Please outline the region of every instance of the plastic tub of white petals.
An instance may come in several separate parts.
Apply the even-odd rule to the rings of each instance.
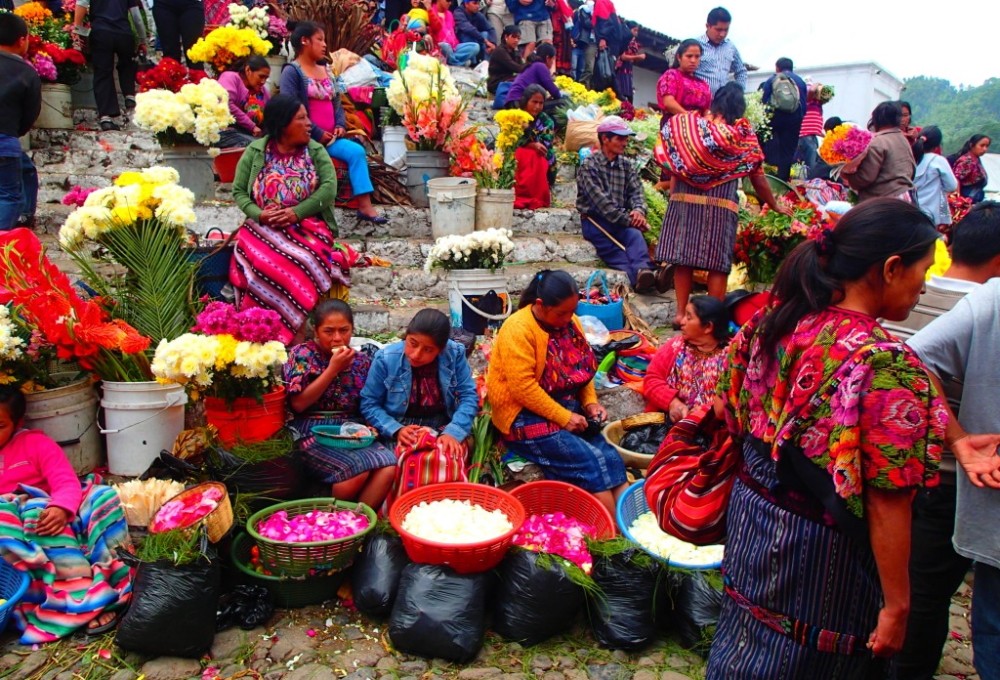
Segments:
[[[644,479],[631,485],[619,499],[616,508],[616,517],[619,528],[625,536],[654,558],[676,568],[692,570],[712,570],[721,567],[725,546],[719,545],[699,546],[683,541],[664,532],[660,529],[657,518],[647,505],[644,493]]]

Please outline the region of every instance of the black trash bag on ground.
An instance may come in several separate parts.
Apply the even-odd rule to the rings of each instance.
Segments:
[[[370,617],[384,617],[392,611],[403,569],[410,561],[398,536],[388,532],[380,532],[376,530],[367,541],[355,562],[351,573],[353,601],[360,612]]]
[[[624,449],[638,453],[653,455],[657,453],[665,437],[672,425],[667,423],[638,426],[625,433],[618,445]]]
[[[274,603],[269,591],[264,586],[250,585],[238,585],[230,592],[223,595],[219,601],[219,609],[217,615],[216,630],[221,631],[234,626],[238,626],[244,630],[250,630],[265,623],[270,617],[274,610]]]
[[[124,649],[148,655],[199,658],[211,647],[216,631],[216,617],[220,592],[220,560],[206,559],[190,565],[178,566],[166,561],[139,564],[134,581],[131,602],[117,629],[116,644]]]
[[[603,597],[596,595],[589,596],[588,616],[595,637],[601,646],[613,649],[636,650],[650,642],[657,635],[654,617],[655,595],[660,577],[659,565],[643,553],[645,559],[639,558],[641,565],[632,561],[638,549],[630,549],[608,557],[595,557],[592,577],[603,592]]]
[[[722,590],[711,583],[704,572],[675,572],[673,595],[673,626],[677,633],[683,646],[704,655],[708,653],[720,615],[723,595]]]
[[[505,638],[527,646],[539,643],[572,627],[584,600],[584,590],[571,580],[557,563],[541,566],[537,564],[540,554],[528,550],[511,549],[499,567],[499,582],[492,629]],[[553,559],[544,555],[543,562]]]
[[[143,481],[153,478],[184,482],[197,477],[201,471],[199,467],[174,455],[163,449],[160,454],[139,478]]]
[[[486,628],[486,603],[490,574],[458,574],[446,566],[419,564],[409,564],[403,570],[389,622],[389,635],[396,648],[403,652],[429,658],[439,658],[461,663],[473,660],[482,646]]]

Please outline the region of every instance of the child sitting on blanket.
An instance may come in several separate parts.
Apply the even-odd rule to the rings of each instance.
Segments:
[[[86,625],[88,634],[95,635],[114,627],[118,615],[108,610],[127,602],[131,589],[130,569],[114,556],[113,548],[128,542],[127,526],[116,492],[90,476],[82,486],[61,448],[43,432],[21,428],[26,408],[25,396],[15,385],[1,385],[0,390],[0,557],[33,578],[14,615],[22,634],[22,645],[57,640]]]

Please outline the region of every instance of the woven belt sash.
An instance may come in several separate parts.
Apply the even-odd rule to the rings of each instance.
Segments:
[[[739,213],[739,206],[737,202],[724,198],[677,192],[669,196],[669,201],[688,203],[716,207],[729,210],[735,213]]]

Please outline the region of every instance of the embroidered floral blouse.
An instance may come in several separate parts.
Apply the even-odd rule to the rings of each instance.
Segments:
[[[863,491],[865,486],[888,490],[935,485],[947,417],[940,398],[927,376],[923,365],[913,352],[889,335],[875,320],[867,316],[832,307],[802,319],[793,332],[781,340],[769,360],[757,358],[758,340],[755,332],[760,315],[745,326],[729,346],[728,367],[719,381],[719,393],[727,403],[727,419],[731,431],[738,436],[753,436],[772,446],[772,458],[778,459],[782,443],[797,444],[807,458],[830,474],[835,488],[853,514],[863,518]],[[814,400],[835,374],[840,379],[828,400]]]
[[[659,79],[657,85],[657,98],[660,103],[666,95],[673,96],[678,103],[688,111],[696,111],[707,109],[711,104],[712,95],[709,83],[695,76],[687,76],[679,69],[668,69]]]
[[[690,408],[710,404],[714,399],[722,370],[726,362],[726,349],[724,345],[708,353],[700,352],[684,339],[683,335],[676,335],[660,347],[649,366],[644,381],[644,396],[651,407],[665,411],[675,397]]]
[[[538,384],[557,401],[567,396],[576,397],[580,389],[589,383],[595,376],[597,368],[596,358],[586,339],[573,323],[561,328],[544,327],[549,336],[546,361]]]
[[[968,153],[959,157],[956,161],[953,169],[956,178],[962,187],[974,186],[985,182],[987,177],[986,172],[981,162],[981,160],[970,153]]]
[[[360,414],[360,395],[371,365],[370,355],[359,351],[350,366],[335,377],[321,396],[303,415],[317,411],[333,411],[345,413],[353,417]],[[310,340],[292,348],[282,371],[288,398],[299,394],[320,376],[327,366],[329,361],[315,342]]]
[[[267,144],[263,168],[252,185],[252,196],[256,204],[263,209],[273,204],[282,207],[296,206],[309,197],[315,190],[319,182],[318,175],[307,147],[290,154],[283,154],[278,151],[274,142]]]
[[[546,148],[546,159],[550,168],[556,163],[556,153],[554,147],[554,136],[555,124],[552,118],[547,114],[543,112],[527,126],[518,143],[519,148],[535,142],[541,143]]]

